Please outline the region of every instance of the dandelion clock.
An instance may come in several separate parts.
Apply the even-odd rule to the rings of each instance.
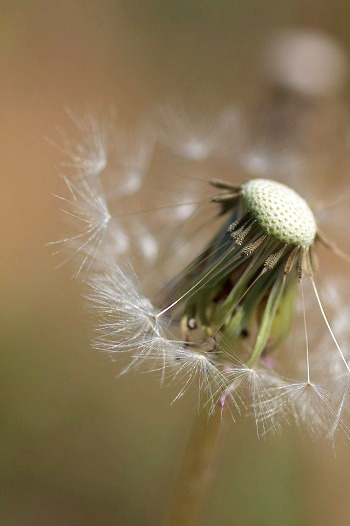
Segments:
[[[158,112],[151,124],[131,133],[124,132],[110,119],[74,118],[78,137],[76,141],[63,137],[63,149],[67,159],[61,169],[67,192],[59,197],[65,216],[72,223],[65,238],[51,244],[56,252],[64,254],[59,262],[71,265],[75,276],[84,282],[84,293],[96,325],[93,347],[120,359],[121,375],[132,369],[147,371],[159,377],[162,385],[177,385],[177,398],[184,396],[190,385],[199,393],[193,433],[167,524],[178,525],[192,524],[205,487],[225,418],[252,418],[259,437],[271,432],[288,432],[289,425],[296,425],[316,439],[324,436],[333,443],[338,435],[348,436],[347,417],[350,392],[349,346],[346,335],[347,323],[337,317],[331,305],[335,288],[329,285],[334,278],[338,280],[337,296],[346,304],[347,279],[326,272],[323,261],[349,262],[348,247],[342,246],[328,227],[341,213],[342,222],[350,201],[349,187],[336,196],[324,194],[322,202],[314,200],[309,190],[313,183],[320,194],[317,176],[304,184],[298,173],[293,177],[258,177],[244,171],[244,163],[239,161],[241,117],[239,110],[230,108],[190,126],[184,112],[176,109]]]

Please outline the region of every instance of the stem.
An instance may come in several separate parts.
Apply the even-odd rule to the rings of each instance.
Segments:
[[[196,416],[183,463],[176,485],[172,502],[164,522],[162,526],[188,526],[196,524],[196,521],[202,499],[206,492],[212,473],[220,440],[224,426],[223,417],[223,412],[218,406],[213,415],[208,418],[207,412],[203,409]]]

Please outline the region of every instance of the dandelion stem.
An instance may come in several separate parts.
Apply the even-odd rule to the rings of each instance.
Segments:
[[[196,417],[186,451],[184,460],[176,485],[172,502],[164,521],[163,526],[192,526],[196,524],[201,502],[205,494],[212,475],[219,443],[222,435],[225,422],[223,421],[226,411],[222,411],[218,406],[213,414],[208,418],[207,412],[202,409]]]

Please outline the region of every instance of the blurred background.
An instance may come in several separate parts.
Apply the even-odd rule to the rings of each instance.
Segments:
[[[63,189],[55,168],[63,156],[45,138],[55,137],[56,129],[67,125],[66,106],[75,110],[114,106],[125,123],[136,121],[156,104],[203,89],[215,95],[215,103],[252,106],[265,99],[268,82],[295,82],[284,78],[283,63],[260,73],[258,56],[262,46],[277,32],[289,28],[310,28],[330,35],[340,46],[340,66],[326,77],[336,79],[333,85],[320,88],[323,99],[344,118],[350,92],[343,73],[343,58],[350,50],[349,3],[344,0],[317,2],[272,1],[119,0],[0,1],[1,217],[2,255],[0,261],[1,291],[1,362],[0,433],[0,524],[6,526],[77,526],[152,526],[159,525],[168,501],[192,421],[194,406],[194,392],[172,405],[173,389],[160,389],[158,382],[148,375],[130,375],[116,380],[118,370],[106,357],[90,349],[91,326],[82,309],[80,284],[71,279],[72,269],[67,266],[54,270],[56,263],[45,243],[63,236],[61,217],[53,195]],[[241,525],[349,525],[350,459],[349,448],[339,443],[335,455],[330,445],[315,445],[292,428],[280,436],[258,441],[252,424],[242,419],[230,426],[223,446],[216,477],[203,511],[201,525]],[[296,84],[295,90],[312,89]]]

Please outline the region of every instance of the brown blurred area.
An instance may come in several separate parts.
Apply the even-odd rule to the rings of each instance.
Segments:
[[[1,217],[1,307],[0,487],[0,524],[6,526],[94,526],[153,526],[159,524],[168,500],[191,423],[195,405],[193,392],[172,406],[173,388],[161,390],[158,382],[148,375],[131,375],[116,380],[117,367],[104,356],[90,349],[90,325],[83,311],[79,283],[72,280],[69,265],[55,270],[56,261],[44,244],[64,234],[60,212],[52,193],[60,193],[61,185],[55,168],[62,154],[44,139],[55,136],[56,127],[66,127],[65,106],[78,110],[113,105],[124,122],[136,120],[157,103],[203,86],[227,104],[247,100],[255,89],[254,55],[260,44],[273,30],[292,25],[306,25],[328,31],[350,50],[349,7],[346,1],[325,2],[231,1],[159,0],[89,1],[0,1]],[[257,440],[253,426],[241,419],[230,426],[222,452],[215,481],[205,504],[201,521],[203,526],[348,525],[350,466],[349,449],[340,445],[336,457],[328,444],[313,445],[292,429],[280,436]]]

